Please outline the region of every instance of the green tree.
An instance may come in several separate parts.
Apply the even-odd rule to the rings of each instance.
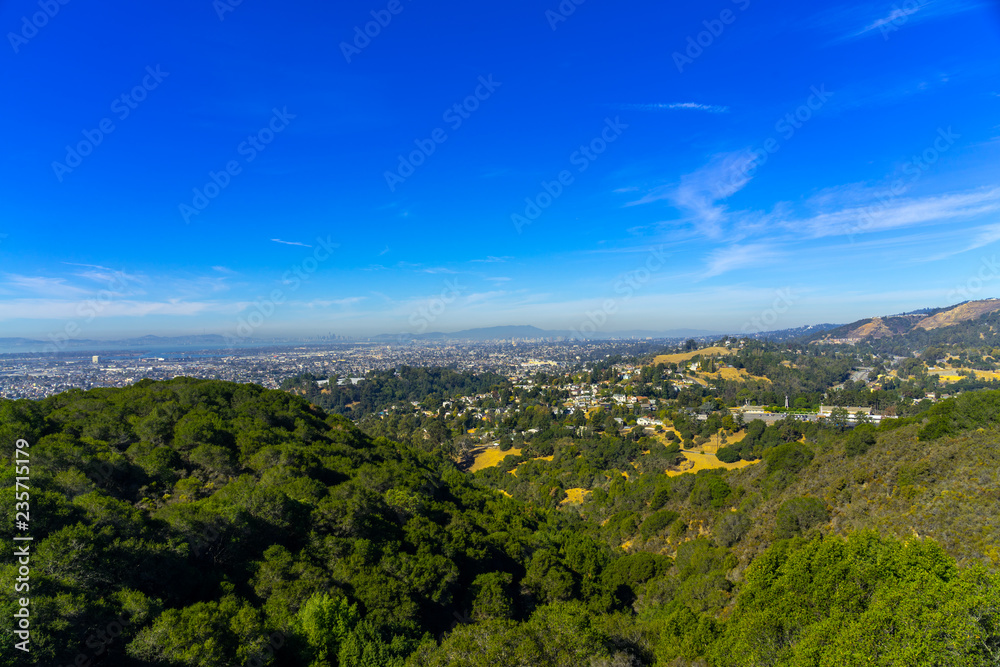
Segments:
[[[849,414],[847,410],[841,407],[834,407],[831,411],[827,420],[830,426],[839,431],[845,430],[848,426],[849,422],[848,420]]]
[[[493,572],[477,576],[472,585],[472,618],[476,620],[512,618],[514,611],[513,602],[510,596],[510,589],[513,579],[511,574],[504,572]]]
[[[863,424],[855,427],[845,440],[845,452],[850,456],[857,456],[865,453],[876,443],[875,427],[869,424]]]
[[[710,473],[706,474],[702,473],[698,475],[690,494],[690,502],[694,505],[700,507],[713,507],[718,508],[724,505],[732,490],[726,482],[718,475]]]
[[[360,618],[356,605],[349,604],[345,597],[332,597],[326,592],[313,594],[300,608],[292,624],[293,630],[305,638],[310,654],[310,667],[324,667],[334,664],[342,645],[357,624]]]

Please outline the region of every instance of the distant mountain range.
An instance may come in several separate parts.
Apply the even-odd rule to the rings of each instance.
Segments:
[[[583,333],[570,330],[545,330],[531,325],[509,325],[469,329],[450,333],[440,332],[388,334],[381,334],[371,339],[379,341],[414,341],[448,340],[481,341],[518,339],[575,338],[598,339],[631,338],[694,338],[726,335],[722,332],[694,329],[676,329],[663,331],[641,330],[631,330],[608,332],[589,332]]]
[[[570,330],[548,330],[529,325],[511,325],[468,329],[449,333],[441,332],[382,334],[366,339],[373,342],[406,343],[414,341],[468,341],[479,342],[495,340],[576,339],[600,340],[619,339],[704,339],[730,335],[776,341],[797,340],[803,342],[852,343],[901,336],[911,332],[927,332],[969,322],[1000,310],[1000,299],[983,299],[940,308],[928,308],[895,315],[866,318],[849,324],[819,324],[787,329],[754,333],[683,328],[664,330],[627,330],[608,332],[581,332]],[[113,340],[71,339],[56,345],[53,341],[18,337],[0,338],[0,353],[35,353],[61,351],[160,350],[191,348],[217,349],[229,346],[230,341],[222,335],[205,334],[168,337],[151,335]],[[250,347],[260,345],[322,344],[327,341],[289,338],[277,339],[246,340],[241,346]]]
[[[744,337],[779,342],[796,339],[812,337],[835,328],[842,326],[838,324],[824,323],[823,324],[809,325],[794,328],[756,333],[741,333],[739,337]]]
[[[134,349],[203,346],[207,348],[224,347],[227,342],[224,336],[213,334],[170,337],[148,335],[140,337],[111,340],[79,339],[59,340],[58,338],[47,340],[31,339],[19,337],[0,338],[0,352],[100,351],[105,350],[119,350]]]

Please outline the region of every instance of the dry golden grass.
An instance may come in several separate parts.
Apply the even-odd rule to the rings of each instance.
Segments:
[[[977,379],[993,380],[1000,379],[1000,372],[996,371],[987,371],[959,368],[952,368],[950,369],[941,369],[929,371],[929,374],[937,375],[942,382],[947,383],[957,382],[965,378],[958,374],[960,370],[975,373]]]
[[[581,503],[585,497],[590,491],[583,488],[571,488],[566,490],[567,498],[562,500],[560,504],[568,504],[572,503],[577,504]]]
[[[495,447],[486,449],[476,455],[475,460],[470,469],[471,472],[476,472],[480,470],[498,465],[502,460],[508,456],[519,456],[522,450],[513,448],[505,452],[500,451],[500,449]]]
[[[928,317],[917,323],[914,327],[928,330],[953,325],[963,321],[975,319],[983,315],[1000,309],[1000,300],[986,300],[972,301]]]
[[[694,379],[700,384],[707,385],[707,379],[723,379],[733,381],[737,381],[756,380],[770,383],[772,381],[765,377],[752,375],[744,369],[726,368],[721,368],[715,373],[697,373]]]
[[[736,351],[720,346],[716,346],[695,351],[689,352],[666,355],[659,355],[653,359],[653,365],[660,363],[680,363],[689,360],[698,355],[709,355],[709,356],[733,354]]]
[[[746,435],[746,431],[742,430],[732,435],[727,436],[727,444],[734,444],[739,442],[743,440]]]
[[[892,336],[891,330],[886,326],[881,318],[877,317],[846,334],[846,337],[851,338],[878,337]]]
[[[682,451],[687,461],[681,464],[681,469],[677,471],[668,470],[666,471],[667,476],[675,476],[686,473],[696,473],[702,470],[722,468],[729,470],[745,467],[752,464],[752,462],[746,461],[738,461],[734,463],[724,463],[716,458],[714,451],[710,453],[709,448],[714,450],[714,446],[710,447],[707,444],[703,450],[705,453],[695,450],[688,450]]]

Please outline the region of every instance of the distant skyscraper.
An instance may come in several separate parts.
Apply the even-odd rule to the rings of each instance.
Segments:
[[[93,364],[97,364],[100,362],[100,358],[98,355],[94,355],[92,358],[92,362]]]

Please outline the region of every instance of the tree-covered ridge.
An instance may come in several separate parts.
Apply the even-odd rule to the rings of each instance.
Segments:
[[[0,401],[6,521],[14,506],[10,443],[22,436],[32,442],[32,568],[33,660],[44,665],[71,665],[79,654],[96,665],[221,665],[587,667],[658,665],[995,664],[1000,637],[995,569],[1000,563],[993,521],[1000,508],[997,431],[989,412],[1000,392],[945,403],[925,421],[840,434],[835,427],[794,434],[777,426],[762,431],[755,448],[763,460],[745,468],[668,477],[652,467],[625,477],[611,468],[648,443],[607,434],[595,438],[542,440],[556,458],[525,463],[516,472],[461,473],[447,457],[368,435],[294,395],[247,385],[180,379],[117,390],[70,392],[40,402]],[[592,491],[582,504],[559,507],[557,470],[590,476]],[[16,664],[9,630],[0,653],[0,664]],[[497,476],[518,481],[509,500],[496,489]],[[3,586],[11,586],[17,570],[6,562],[0,570]],[[940,434],[917,435],[938,419],[947,424]],[[677,447],[662,447],[641,457],[668,458]],[[12,614],[11,600],[4,598],[1,613]]]
[[[892,354],[906,356],[917,350],[939,346],[984,349],[1000,348],[1000,309],[977,316],[929,329],[913,327],[921,320],[922,316],[881,319],[895,335],[866,339],[857,344],[858,349],[879,354]],[[839,339],[873,320],[866,319],[836,329],[826,330],[797,340],[802,343],[813,343],[825,338]],[[965,304],[960,304],[956,309],[960,308]]]
[[[460,621],[490,618],[524,619],[551,597],[550,588],[604,610],[618,604],[600,576],[612,553],[573,528],[573,518],[537,512],[473,484],[450,463],[385,440],[368,438],[340,416],[326,415],[294,395],[247,385],[180,379],[165,383],[142,383],[127,389],[67,393],[39,402],[0,402],[3,437],[27,437],[31,445],[35,551],[31,594],[35,627],[32,657],[40,664],[69,664],[79,652],[96,656],[87,639],[122,615],[125,632],[99,653],[103,664],[244,665],[281,637],[272,664],[393,664]],[[2,490],[6,520],[12,520],[14,469],[6,466]],[[9,665],[14,659],[9,627],[1,654]],[[0,578],[11,587],[17,567],[5,564]]]

